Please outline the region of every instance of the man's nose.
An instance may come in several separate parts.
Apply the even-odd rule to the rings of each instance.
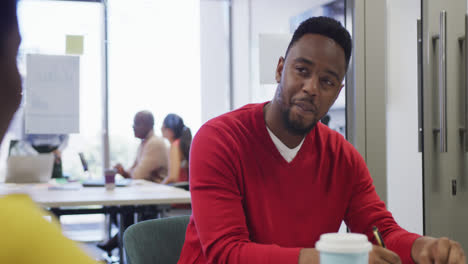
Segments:
[[[304,83],[303,87],[303,91],[312,96],[313,95],[317,95],[319,90],[319,78],[316,76],[312,76],[312,77],[307,79]]]

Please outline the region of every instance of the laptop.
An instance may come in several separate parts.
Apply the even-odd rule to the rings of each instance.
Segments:
[[[80,159],[84,172],[85,172],[89,175],[91,179],[86,179],[86,180],[82,182],[83,187],[104,187],[105,185],[105,181],[104,177],[96,178],[92,178],[91,174],[89,170],[88,163],[83,153],[80,152],[79,155]],[[130,185],[132,180],[130,179],[116,179],[115,185],[118,187],[125,187]]]
[[[7,164],[7,172],[5,180],[6,183],[47,183],[51,179],[55,157],[54,158],[54,154],[48,153],[50,154],[43,154],[23,156],[12,156],[8,157]]]

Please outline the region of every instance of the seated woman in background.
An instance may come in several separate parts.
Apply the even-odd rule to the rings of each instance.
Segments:
[[[191,130],[187,127],[186,127],[181,117],[175,114],[170,114],[165,117],[161,130],[163,137],[169,140],[170,144],[169,157],[169,171],[168,176],[164,179],[162,183],[165,184],[188,181],[188,165],[190,146],[192,139]]]

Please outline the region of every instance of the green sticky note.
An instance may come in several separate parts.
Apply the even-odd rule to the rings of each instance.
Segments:
[[[66,54],[82,55],[84,50],[84,36],[78,35],[67,35],[66,38]]]

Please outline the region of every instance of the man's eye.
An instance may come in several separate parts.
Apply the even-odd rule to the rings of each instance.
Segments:
[[[296,67],[296,70],[300,73],[304,74],[307,73],[307,69],[303,67]]]
[[[328,86],[334,86],[334,82],[331,80],[327,78],[323,78],[325,79],[322,79],[322,82]]]

